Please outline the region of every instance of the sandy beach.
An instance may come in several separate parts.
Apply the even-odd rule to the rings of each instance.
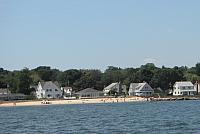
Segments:
[[[0,102],[0,107],[4,107],[17,106],[29,106],[46,105],[51,105],[68,104],[82,104],[99,103],[110,103],[127,102],[132,102],[143,101],[147,101],[147,99],[146,98],[138,97],[130,97],[126,98],[104,98],[88,99],[82,99],[66,100],[42,100],[26,101],[21,102],[19,101],[4,102]]]

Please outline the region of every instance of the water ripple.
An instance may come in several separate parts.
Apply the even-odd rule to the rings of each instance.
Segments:
[[[147,102],[125,103],[101,104],[68,105],[37,106],[23,107],[0,107],[0,129],[2,134],[33,134],[37,133],[50,134],[50,133],[57,134],[73,134],[80,133],[105,134],[109,133],[124,134],[130,133],[135,134],[141,134],[145,133],[152,134],[178,134],[176,133],[185,134],[196,134],[200,133],[200,120],[199,116],[200,110],[200,101],[179,101],[175,102]]]

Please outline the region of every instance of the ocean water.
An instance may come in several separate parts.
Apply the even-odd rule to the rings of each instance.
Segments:
[[[68,134],[86,134],[90,133],[99,134],[163,134],[200,134],[200,101],[170,101],[166,102],[137,102],[121,103],[99,104],[64,105],[37,106],[19,107],[0,107],[0,134]]]

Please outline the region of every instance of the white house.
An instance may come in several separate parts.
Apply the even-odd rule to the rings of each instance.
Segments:
[[[62,90],[63,97],[71,97],[72,95],[72,87],[61,87],[61,92]],[[63,90],[64,90],[64,91],[63,92]]]
[[[103,89],[104,95],[107,95],[112,92],[113,93],[117,93],[118,95],[122,94],[126,94],[126,85],[123,85],[119,82],[115,82],[117,83],[113,83],[109,85]]]
[[[148,83],[144,82],[142,83],[131,83],[129,88],[129,92],[128,92],[130,96],[152,96],[154,93],[154,91]]]
[[[182,82],[176,82],[173,87],[173,94],[174,96],[187,95],[195,95],[196,93],[196,91],[193,84],[189,81],[184,81]]]
[[[39,82],[37,87],[36,90],[36,96],[38,99],[45,98],[49,98],[47,99],[54,98],[60,98],[62,96],[62,92],[60,88],[59,87],[58,83],[57,82],[53,83],[52,81],[48,81],[46,82]]]

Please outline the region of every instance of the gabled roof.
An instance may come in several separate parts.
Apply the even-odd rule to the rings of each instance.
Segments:
[[[113,83],[104,88],[106,90],[110,89],[118,84],[117,82],[115,83]]]
[[[54,84],[59,87],[59,83],[56,81],[54,82],[50,81],[46,81],[44,82],[40,82],[42,87],[43,87],[48,84]]]
[[[45,82],[39,82],[41,85],[43,90],[45,90],[49,88],[49,87],[53,88],[57,88],[60,89],[59,86],[58,82],[47,81]]]
[[[144,82],[142,83],[131,83],[130,86],[130,90],[129,91],[131,92],[137,90],[141,91],[145,90],[143,91],[149,90],[153,90],[148,83]],[[150,87],[151,88],[146,89],[142,88],[146,85]]]
[[[92,93],[99,92],[97,93],[102,93],[104,92],[91,88],[87,88],[85,89],[84,89],[80,91],[75,93],[76,94],[81,94],[88,93]]]
[[[146,83],[131,83],[130,86],[130,88],[137,89],[139,89],[143,87]]]
[[[183,81],[181,82],[177,82],[174,84],[180,87],[181,86],[195,86],[191,83],[193,82],[187,81]]]

